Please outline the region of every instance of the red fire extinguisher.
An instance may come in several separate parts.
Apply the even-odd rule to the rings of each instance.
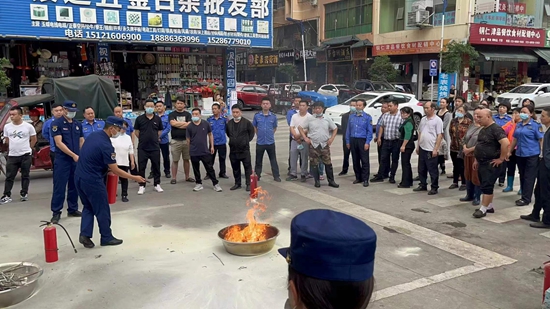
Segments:
[[[118,181],[118,176],[112,173],[109,173],[107,177],[107,186],[108,204],[112,204],[116,203],[117,187]]]
[[[543,303],[544,301],[545,295],[546,289],[547,291],[550,287],[550,261],[548,261],[543,264],[544,275],[543,294]]]
[[[53,224],[61,226],[66,233],[74,249],[75,253],[78,253],[66,229],[61,225],[57,223],[53,223],[45,221],[40,221],[45,223],[39,226],[47,226],[43,230],[44,239],[45,255],[45,261],[48,263],[52,263],[58,261],[58,256],[57,237],[56,228]]]
[[[258,180],[258,176],[253,172],[250,177],[250,198],[257,198],[257,192],[256,192]]]

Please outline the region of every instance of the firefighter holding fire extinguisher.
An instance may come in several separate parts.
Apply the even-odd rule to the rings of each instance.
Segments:
[[[113,173],[121,177],[133,180],[137,182],[147,182],[142,176],[134,176],[118,168],[116,161],[116,155],[110,138],[116,138],[120,136],[123,129],[123,119],[113,116],[109,116],[105,122],[106,124],[103,130],[95,132],[89,135],[81,149],[81,154],[77,163],[75,174],[75,185],[83,205],[79,242],[87,248],[93,248],[95,245],[91,239],[92,237],[94,221],[94,215],[97,219],[101,238],[101,246],[107,246],[120,245],[123,241],[114,237],[110,228],[111,222],[111,218],[106,185],[104,181],[105,176],[109,169]]]

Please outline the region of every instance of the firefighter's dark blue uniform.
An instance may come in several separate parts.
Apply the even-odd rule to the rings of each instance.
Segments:
[[[65,197],[66,189],[67,195],[68,213],[71,214],[78,211],[78,194],[75,187],[74,180],[74,175],[76,164],[72,157],[66,154],[58,147],[56,147],[56,158],[54,163],[53,184],[53,191],[51,203],[51,209],[54,216],[61,214]],[[51,134],[54,138],[57,136],[62,136],[62,142],[76,155],[80,155],[80,140],[83,136],[81,122],[74,119],[70,123],[68,118],[64,116],[54,120],[51,125]],[[66,101],[63,106],[70,112],[77,111],[76,104],[71,101]]]
[[[92,238],[94,223],[94,216],[97,218],[99,230],[101,235],[101,243],[104,244],[114,239],[110,226],[111,222],[110,208],[108,202],[107,189],[104,180],[107,173],[109,164],[116,164],[116,155],[109,136],[104,130],[90,133],[83,146],[80,157],[75,172],[75,181],[79,196],[83,205],[80,236]],[[106,121],[106,125],[113,125],[122,128],[124,120],[114,116],[109,116]]]

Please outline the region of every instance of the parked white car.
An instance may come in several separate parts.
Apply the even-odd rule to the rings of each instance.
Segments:
[[[434,83],[435,84],[429,84],[427,88],[427,90],[422,93],[422,100],[430,101],[430,97],[432,97],[431,101],[437,101],[438,95],[438,84]],[[433,89],[433,98],[432,95],[432,87]]]
[[[382,92],[365,92],[357,95],[347,100],[341,104],[328,108],[325,112],[334,122],[339,128],[341,124],[341,115],[349,111],[349,102],[353,99],[362,99],[366,101],[366,107],[364,111],[372,117],[373,121],[373,127],[374,127],[382,113],[380,107],[382,106],[382,102],[389,100],[396,100],[399,104],[399,109],[407,106],[412,108],[414,112],[413,116],[416,123],[418,124],[424,115],[423,105],[417,100],[413,94],[408,94],[396,92],[380,91]]]
[[[344,84],[327,84],[319,87],[320,88],[316,91],[320,94],[327,96],[339,96],[340,89],[350,90],[349,86],[348,86]]]
[[[510,103],[513,108],[518,107],[524,99],[528,99],[534,102],[536,109],[541,109],[550,106],[550,83],[541,84],[539,83],[530,83],[521,85],[505,93],[499,95],[496,100],[496,104],[497,106],[503,103]]]

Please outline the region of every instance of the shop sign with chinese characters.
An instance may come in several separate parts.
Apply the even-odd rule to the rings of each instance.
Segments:
[[[348,45],[344,47],[340,47],[328,48],[326,51],[327,57],[327,61],[329,62],[350,61],[351,61],[351,49]]]
[[[546,35],[545,30],[541,29],[526,28],[522,28],[483,24],[472,24],[470,30],[470,43],[475,44],[498,45],[532,47],[545,47]]]
[[[66,39],[77,41],[86,41],[173,44],[261,47],[272,47],[272,0],[2,0],[2,10],[0,10],[0,36],[11,38]]]
[[[279,64],[279,53],[277,52],[272,52],[270,53],[259,54],[257,53],[249,53],[248,56],[248,67],[269,67],[278,66]]]
[[[226,53],[226,72],[225,76],[226,86],[226,101],[230,108],[237,103],[236,80],[236,76],[237,64],[236,66],[237,58],[236,48],[227,48]]]
[[[499,12],[504,12],[512,14],[525,14],[526,10],[526,3],[509,3],[505,1],[500,1],[499,6]]]
[[[391,44],[375,45],[373,49],[373,56],[390,55],[401,55],[416,54],[435,53],[439,53],[441,49],[441,40],[430,40],[428,41],[423,41],[403,43]],[[450,40],[447,39],[443,42],[445,46]]]

